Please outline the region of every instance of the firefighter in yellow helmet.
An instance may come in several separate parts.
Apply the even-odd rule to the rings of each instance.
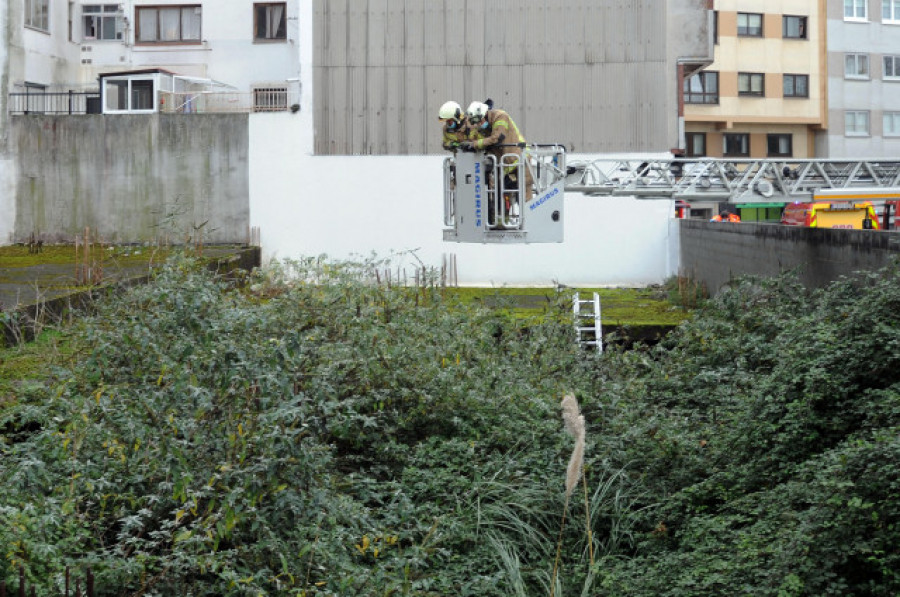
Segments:
[[[463,149],[483,150],[492,154],[501,165],[507,188],[518,186],[516,162],[524,160],[523,150],[526,140],[507,112],[500,109],[494,109],[486,103],[475,101],[470,104],[466,112],[469,128],[468,142],[462,145]],[[523,164],[525,183],[526,202],[533,197],[533,178],[527,164]]]
[[[457,102],[451,101],[447,101],[439,108],[439,119],[443,124],[442,148],[452,152],[458,149],[461,143],[467,141],[468,135],[468,127],[466,126],[465,115],[461,107]]]

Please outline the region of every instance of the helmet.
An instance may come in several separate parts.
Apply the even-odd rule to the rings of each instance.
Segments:
[[[486,104],[474,100],[469,106],[466,112],[466,115],[471,123],[477,123],[481,121],[485,118],[489,108]]]
[[[439,108],[439,119],[444,120],[461,120],[463,116],[461,105],[454,101],[447,101]]]

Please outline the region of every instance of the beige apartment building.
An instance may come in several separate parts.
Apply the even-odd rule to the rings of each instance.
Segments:
[[[815,134],[827,128],[826,15],[825,8],[826,0],[715,0],[714,60],[712,64],[684,81],[683,92],[685,131],[685,154],[691,156],[750,158],[815,157]]]

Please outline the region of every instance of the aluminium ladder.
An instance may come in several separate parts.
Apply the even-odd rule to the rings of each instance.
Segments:
[[[601,307],[599,294],[594,291],[592,299],[581,299],[577,291],[573,298],[573,309],[574,327],[578,344],[585,347],[595,346],[598,352],[602,352],[602,340]]]

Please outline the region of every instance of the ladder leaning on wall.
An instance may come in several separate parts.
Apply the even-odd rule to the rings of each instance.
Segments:
[[[594,291],[592,299],[581,299],[579,293],[575,293],[573,299],[573,311],[574,327],[578,344],[584,347],[590,347],[595,346],[598,352],[602,352],[602,340],[601,307],[599,294]]]

